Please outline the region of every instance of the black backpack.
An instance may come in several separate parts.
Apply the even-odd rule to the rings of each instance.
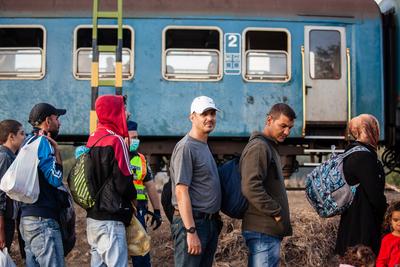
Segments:
[[[172,223],[173,216],[174,210],[175,209],[171,202],[172,196],[172,183],[171,178],[169,178],[167,183],[165,184],[164,184],[161,196],[161,203],[165,214],[170,223]]]
[[[59,208],[59,215],[57,219],[59,225],[62,238],[64,253],[65,258],[74,247],[76,242],[76,234],[75,230],[76,220],[76,216],[73,204],[73,200],[71,195],[66,187],[61,186],[56,195],[57,200]]]

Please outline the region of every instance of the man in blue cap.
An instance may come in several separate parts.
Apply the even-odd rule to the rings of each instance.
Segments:
[[[151,226],[156,225],[152,230],[156,230],[161,225],[162,221],[160,211],[160,200],[153,180],[153,176],[149,167],[143,154],[139,153],[138,149],[140,141],[138,138],[137,123],[133,121],[128,121],[128,132],[130,140],[130,161],[132,170],[134,177],[134,184],[137,191],[137,218],[146,230],[146,226],[145,215],[148,214],[152,215]],[[136,256],[132,257],[133,266],[150,267],[151,265],[149,253],[144,256]],[[148,198],[150,199],[154,212],[152,213],[148,211]]]

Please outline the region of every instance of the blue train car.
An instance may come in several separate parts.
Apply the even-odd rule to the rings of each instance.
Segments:
[[[267,110],[276,102],[284,102],[293,107],[298,116],[286,149],[286,155],[299,154],[304,147],[318,147],[333,143],[339,144],[344,140],[346,123],[351,117],[361,113],[370,113],[376,116],[382,126],[381,137],[382,142],[389,141],[388,133],[396,131],[393,123],[387,125],[388,108],[396,107],[398,100],[385,101],[383,21],[378,5],[372,0],[267,0],[263,1],[251,0],[204,1],[178,0],[173,1],[159,0],[138,1],[126,0],[124,4],[123,91],[128,97],[128,108],[138,122],[141,136],[145,139],[142,149],[153,155],[170,154],[177,139],[190,129],[188,118],[191,100],[198,95],[211,96],[222,111],[219,115],[216,129],[213,133],[212,145],[216,154],[229,154],[240,151],[252,131],[261,129]],[[25,122],[34,103],[46,101],[69,111],[62,119],[61,139],[65,141],[83,141],[89,133],[89,115],[91,99],[90,79],[92,12],[92,1],[49,1],[3,0],[0,9],[0,119],[12,118]],[[100,58],[100,78],[113,77],[115,56],[105,52]],[[113,44],[116,39],[116,26],[99,26],[99,44]],[[113,1],[103,1],[102,9],[114,9]],[[100,94],[113,93],[113,88],[105,88]]]

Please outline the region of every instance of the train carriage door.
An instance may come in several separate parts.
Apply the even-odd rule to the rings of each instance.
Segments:
[[[305,114],[307,127],[341,126],[345,125],[347,118],[347,79],[346,56],[346,39],[345,28],[339,27],[305,26],[305,50],[304,67],[306,111]]]

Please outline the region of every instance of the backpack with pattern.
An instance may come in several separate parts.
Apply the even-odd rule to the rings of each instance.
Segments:
[[[309,174],[307,176],[305,184],[305,190],[306,196],[312,207],[316,210],[320,217],[331,217],[343,213],[352,203],[358,185],[351,186],[347,184],[343,171],[343,160],[352,153],[363,151],[370,152],[367,148],[360,146],[356,146],[342,154],[337,154],[333,153],[330,159],[318,166]]]

